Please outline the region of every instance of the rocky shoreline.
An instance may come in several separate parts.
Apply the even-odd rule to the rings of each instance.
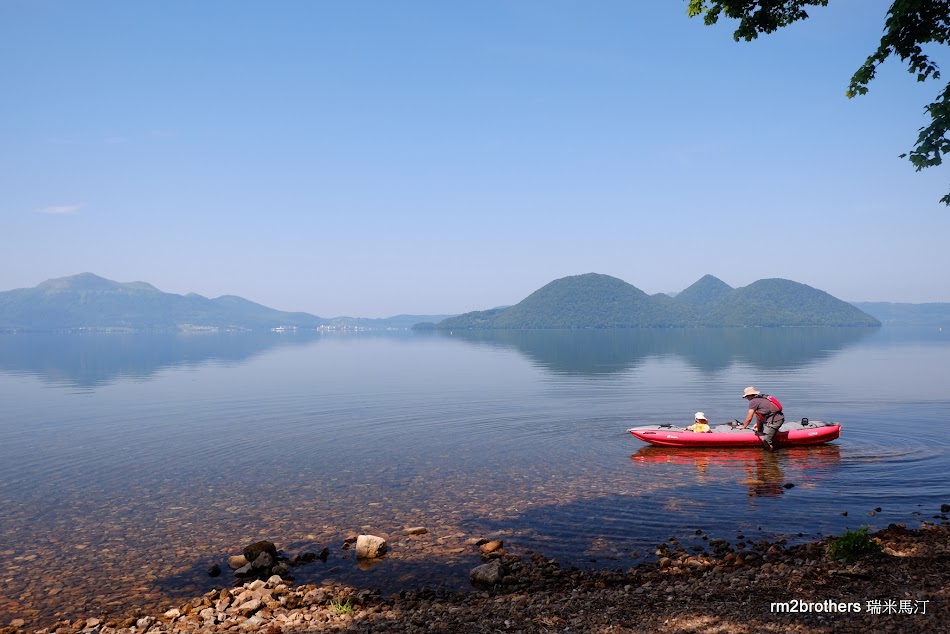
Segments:
[[[378,591],[330,583],[295,586],[277,574],[211,592],[160,614],[87,615],[34,631],[20,618],[2,626],[0,634],[151,634],[197,632],[263,632],[270,634],[312,632],[632,632],[717,632],[723,634],[763,632],[798,632],[805,633],[950,631],[947,617],[950,600],[950,525],[926,523],[916,530],[893,524],[870,535],[882,550],[850,564],[828,559],[826,540],[788,547],[781,542],[735,543],[709,538],[707,550],[687,551],[674,539],[656,547],[657,559],[625,570],[564,570],[556,561],[534,553],[515,555],[506,553],[501,542],[480,544],[484,564],[472,572],[476,589],[465,592],[405,590],[384,598]]]

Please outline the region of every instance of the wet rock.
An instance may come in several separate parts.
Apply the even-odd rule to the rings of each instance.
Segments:
[[[208,575],[211,577],[218,577],[221,573],[221,567],[217,564],[215,564],[208,569]]]
[[[293,557],[289,563],[293,566],[297,566],[316,561],[318,557],[316,553],[308,551],[297,555]]]
[[[950,504],[942,504],[940,508],[941,513],[946,513],[950,512]]]
[[[357,537],[356,544],[356,555],[358,559],[374,559],[382,556],[387,551],[387,543],[385,539],[377,536],[364,534]]]
[[[427,534],[428,532],[427,528],[419,526],[420,527],[412,527],[404,529],[404,533],[408,535],[420,535]]]
[[[500,540],[492,540],[480,545],[480,551],[485,554],[491,553],[499,550],[503,548],[503,542]]]
[[[274,565],[275,557],[268,552],[262,552],[251,562],[251,570],[269,570]]]
[[[248,562],[253,562],[263,553],[269,554],[275,561],[278,555],[276,545],[272,542],[266,540],[262,540],[248,545],[243,550],[243,554]]]

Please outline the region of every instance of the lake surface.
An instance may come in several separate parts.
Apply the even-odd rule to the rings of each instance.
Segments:
[[[539,551],[566,566],[625,568],[652,556],[655,545],[674,536],[687,546],[704,543],[695,531],[736,542],[738,536],[803,541],[859,527],[934,521],[942,503],[949,503],[950,333],[933,330],[877,329],[765,329],[454,333],[292,333],[176,335],[0,335],[0,625],[18,617],[40,627],[61,618],[161,607],[230,583],[225,559],[256,539],[270,539],[289,555],[329,547],[330,559],[294,569],[298,583],[334,581],[391,592],[414,587],[465,589],[469,570],[481,562],[468,537],[500,537],[510,552]],[[688,423],[700,409],[716,424],[745,415],[742,389],[749,384],[778,396],[788,417],[843,422],[842,437],[831,445],[766,453],[756,450],[679,450],[648,447],[625,432],[635,424]],[[392,552],[375,565],[363,570],[341,544],[361,531],[388,536]],[[430,534],[407,538],[402,529],[425,525]],[[226,570],[217,580],[205,573],[216,562]]]

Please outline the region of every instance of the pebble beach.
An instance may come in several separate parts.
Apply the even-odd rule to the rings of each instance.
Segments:
[[[151,611],[135,608],[107,613],[89,613],[78,603],[73,615],[40,628],[16,617],[0,628],[0,634],[120,634],[206,632],[265,632],[269,634],[313,632],[709,632],[740,634],[756,632],[950,632],[947,616],[950,603],[950,527],[945,520],[939,524],[924,522],[917,529],[895,524],[870,535],[881,550],[851,563],[830,559],[825,540],[790,546],[778,542],[732,543],[712,538],[704,550],[686,549],[674,538],[656,547],[656,559],[625,569],[603,570],[563,569],[557,561],[536,553],[509,554],[502,540],[471,540],[469,547],[478,551],[483,563],[471,572],[472,588],[463,592],[412,588],[384,596],[376,589],[353,587],[327,581],[320,584],[296,584],[278,575],[227,586],[231,571],[222,572],[222,586],[178,605]],[[413,527],[412,539],[436,539],[421,527]]]

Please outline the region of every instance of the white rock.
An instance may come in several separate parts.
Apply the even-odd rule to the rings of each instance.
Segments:
[[[258,599],[253,599],[238,606],[236,609],[240,614],[247,615],[251,614],[255,612],[261,608],[262,602]]]
[[[387,551],[387,544],[386,540],[380,537],[372,535],[367,535],[363,534],[358,536],[356,543],[356,555],[358,559],[373,559],[381,556]]]
[[[176,608],[172,608],[164,613],[164,617],[172,619],[181,616],[180,610]]]

